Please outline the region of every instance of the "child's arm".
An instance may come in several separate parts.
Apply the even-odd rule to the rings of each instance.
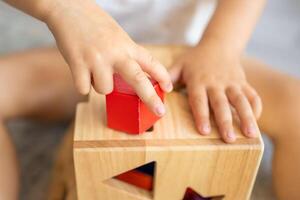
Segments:
[[[202,134],[207,134],[210,132],[209,111],[209,105],[214,113],[215,119],[221,135],[226,142],[233,142],[236,138],[232,124],[232,115],[231,106],[234,108],[241,122],[241,129],[246,136],[253,137],[258,130],[255,117],[259,118],[262,108],[261,101],[255,90],[248,84],[243,70],[240,63],[240,59],[244,49],[265,4],[264,0],[249,1],[233,0],[220,0],[213,16],[199,44],[193,48],[180,58],[174,65],[171,71],[172,79],[176,81],[180,78],[187,86],[190,101],[197,127]]]
[[[148,73],[151,77],[158,81],[162,89],[166,92],[172,91],[172,84],[168,73],[164,67],[143,48],[135,43],[122,29],[115,21],[98,6],[94,0],[5,0],[10,4],[19,9],[45,22],[55,37],[57,45],[60,51],[69,65],[72,72],[75,83],[80,93],[85,94],[89,93],[92,82],[97,92],[104,94],[110,93],[113,88],[112,74],[116,72],[120,74],[135,90],[139,96],[148,106],[152,111],[158,115],[163,115],[165,111],[164,106],[144,72]]]
[[[224,47],[228,49],[232,54],[241,55],[247,43],[250,38],[257,21],[259,18],[263,10],[265,4],[265,0],[247,1],[232,0],[228,1],[224,0],[219,0],[216,10],[203,36],[202,40],[213,40]]]

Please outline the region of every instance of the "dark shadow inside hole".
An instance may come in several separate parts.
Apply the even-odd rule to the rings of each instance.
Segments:
[[[145,165],[139,167],[134,170],[136,170],[142,173],[149,175],[153,177],[154,175],[155,166],[155,162],[150,162],[152,163],[149,163]]]
[[[145,131],[147,132],[152,132],[154,130],[154,126],[150,127],[150,128]]]

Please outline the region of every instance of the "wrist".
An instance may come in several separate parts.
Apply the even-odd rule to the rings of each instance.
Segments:
[[[56,1],[48,0],[29,0],[25,1],[21,0],[4,0],[5,2],[22,11],[42,21],[43,21],[44,17],[50,12],[52,6],[55,2]]]
[[[68,6],[68,1],[50,0],[50,3],[49,0],[42,0],[43,3],[41,3],[40,8],[40,14],[38,18],[42,21],[48,25],[53,20],[51,19],[56,18],[57,15],[59,15],[59,13],[63,13],[64,11]]]
[[[54,26],[57,24],[61,23],[62,20],[66,18],[71,18],[73,19],[82,16],[84,17],[96,14],[99,15],[99,13],[103,13],[100,7],[96,4],[95,0],[83,0],[85,1],[79,0],[52,0],[52,1],[51,5],[48,5],[48,8],[45,13],[42,20],[43,21],[48,25],[48,27]],[[101,14],[100,18],[103,18],[105,14]],[[49,0],[44,0],[47,1]]]
[[[48,17],[49,16],[59,8],[59,1],[55,0],[33,0],[32,6],[32,10],[31,8],[32,13],[28,13],[30,14],[34,17],[46,23],[46,20]]]
[[[200,41],[197,45],[197,47],[206,46],[208,46],[211,50],[215,52],[223,55],[227,57],[241,57],[241,56],[243,53],[243,49],[238,47],[234,42],[226,40],[226,38],[222,38],[217,36],[209,35],[204,35]]]
[[[211,60],[210,62],[221,62],[225,65],[217,65],[219,66],[236,65],[240,62],[241,58],[241,53],[237,52],[237,51],[232,49],[231,47],[226,44],[214,39],[210,39],[206,38],[205,40],[201,40],[198,45],[194,47],[194,51],[200,56],[206,59]]]

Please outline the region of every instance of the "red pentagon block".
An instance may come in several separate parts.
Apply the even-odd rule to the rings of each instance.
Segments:
[[[114,89],[112,93],[106,95],[106,106],[107,122],[107,126],[113,129],[131,134],[137,134],[142,133],[152,127],[155,122],[160,118],[153,113],[152,113],[141,100],[136,94],[132,87],[129,86],[118,74],[114,74]],[[156,81],[150,79],[157,94],[163,100],[164,93],[163,92]]]

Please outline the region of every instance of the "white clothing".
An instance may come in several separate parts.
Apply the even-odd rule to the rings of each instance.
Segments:
[[[136,42],[160,44],[187,44],[192,45],[198,42],[214,10],[216,4],[216,0],[96,0],[98,4],[116,20],[122,27]]]

